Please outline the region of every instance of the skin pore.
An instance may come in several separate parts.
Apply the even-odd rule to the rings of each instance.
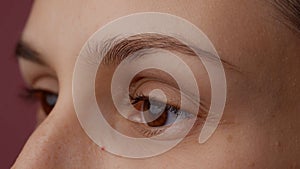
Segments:
[[[226,168],[230,169],[235,168],[299,168],[300,144],[300,125],[299,106],[296,101],[300,99],[298,83],[300,72],[299,68],[300,62],[299,37],[292,31],[274,17],[278,11],[267,1],[260,0],[246,1],[225,0],[165,1],[147,1],[129,0],[125,1],[79,0],[72,1],[62,0],[44,1],[36,0],[21,39],[23,44],[32,50],[37,59],[21,56],[19,60],[21,71],[26,82],[30,88],[60,94],[52,112],[47,117],[42,107],[38,111],[39,125],[28,141],[12,168],[106,168],[143,168],[147,169],[166,168],[213,169]],[[81,48],[87,39],[98,29],[114,19],[133,13],[147,11],[168,13],[185,18],[201,29],[213,43],[222,59],[235,66],[235,70],[225,69],[227,81],[227,100],[223,120],[214,134],[205,144],[198,144],[198,132],[191,133],[182,143],[166,153],[155,157],[144,159],[129,159],[110,154],[94,143],[85,133],[81,127],[74,111],[72,99],[72,76],[75,62]],[[206,73],[200,63],[194,62],[190,57],[182,56],[193,70],[204,76],[204,79],[197,79],[199,83],[203,84],[202,93],[210,89]],[[109,83],[103,83],[97,95],[100,99],[109,96]],[[109,75],[98,80],[108,81],[114,67],[104,66],[103,72],[98,72]],[[151,84],[144,85],[144,92],[161,85],[155,81]],[[163,75],[157,75],[159,79],[163,79]],[[209,101],[209,91],[206,96]],[[110,110],[109,104],[105,105]],[[166,91],[171,87],[167,86]]]

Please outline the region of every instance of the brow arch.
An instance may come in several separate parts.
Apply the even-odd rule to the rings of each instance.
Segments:
[[[108,65],[111,64],[118,64],[127,57],[132,55],[138,52],[142,52],[148,49],[162,49],[170,51],[175,52],[189,56],[198,56],[194,51],[195,49],[201,56],[199,57],[204,57],[208,58],[213,61],[221,60],[224,66],[229,67],[235,67],[224,60],[219,58],[215,55],[210,52],[204,50],[199,47],[191,47],[177,39],[171,36],[154,33],[144,33],[130,36],[125,38],[121,38],[117,36],[107,40],[102,43],[94,44],[88,42],[88,47],[90,54],[95,52],[99,54],[99,56],[104,56],[103,63]]]

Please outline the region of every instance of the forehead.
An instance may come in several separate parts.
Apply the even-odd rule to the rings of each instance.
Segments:
[[[164,1],[138,0],[113,0],[109,1],[99,0],[60,0],[46,1],[36,0],[33,6],[31,14],[22,37],[24,41],[31,44],[38,52],[43,54],[45,60],[49,62],[63,58],[69,57],[74,60],[84,43],[92,33],[110,21],[119,17],[137,12],[153,11],[170,13],[187,19],[213,38],[214,34],[224,36],[231,33],[230,29],[232,22],[237,23],[244,29],[237,29],[237,31],[244,31],[249,29],[247,26],[250,22],[244,22],[245,18],[248,21],[257,17],[257,13],[263,11],[257,7],[259,5],[256,0],[252,1],[243,0],[243,3],[238,3],[233,0],[221,1],[223,0],[204,0],[180,1],[168,0]]]

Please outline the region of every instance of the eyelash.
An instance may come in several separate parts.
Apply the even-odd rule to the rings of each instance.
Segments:
[[[46,115],[49,115],[50,113],[54,107],[56,103],[58,96],[58,94],[46,90],[38,89],[26,88],[26,86],[21,94],[21,98],[22,98],[26,101],[31,101],[35,102],[38,101],[40,104],[43,110]],[[48,103],[51,102],[53,103]]]

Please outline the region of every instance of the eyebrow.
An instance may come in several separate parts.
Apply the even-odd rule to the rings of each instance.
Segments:
[[[298,34],[300,33],[300,1],[294,0],[269,0],[270,4],[275,7],[275,8],[280,14],[278,17],[283,24],[294,31]],[[277,17],[276,19],[278,19]]]
[[[190,56],[198,56],[194,51],[195,50],[203,56],[213,61],[220,60],[225,67],[235,70],[239,72],[238,68],[230,63],[226,61],[207,51],[201,49],[197,47],[192,48],[175,38],[170,36],[153,33],[145,33],[131,36],[124,38],[115,37],[108,40],[102,43],[87,42],[88,48],[88,53],[92,55],[95,52],[100,55],[105,57],[103,59],[105,65],[115,64],[119,64],[123,60],[129,56],[133,55],[137,56],[141,56],[147,54],[146,49],[163,49],[171,51],[176,52]],[[46,65],[43,60],[40,59],[40,54],[35,50],[27,43],[21,40],[17,44],[15,50],[15,54],[17,58],[23,58],[29,61],[42,65]]]
[[[224,66],[233,69],[237,69],[235,66],[220,58],[210,52],[204,50],[198,47],[192,47],[187,45],[175,38],[170,36],[154,33],[146,33],[134,35],[124,38],[115,37],[105,41],[102,43],[98,43],[94,41],[88,42],[88,51],[91,55],[95,55],[94,51],[100,56],[104,56],[103,61],[105,65],[115,64],[119,64],[121,61],[130,56],[140,56],[145,55],[150,51],[146,49],[164,49],[173,52],[177,52],[185,55],[192,56],[198,56],[194,50],[202,56],[199,57],[205,57],[212,61],[216,61],[220,60]]]
[[[18,58],[22,58],[27,60],[41,65],[45,65],[45,64],[40,58],[40,54],[37,52],[32,48],[31,48],[29,44],[21,40],[17,42],[15,49],[15,56]]]

